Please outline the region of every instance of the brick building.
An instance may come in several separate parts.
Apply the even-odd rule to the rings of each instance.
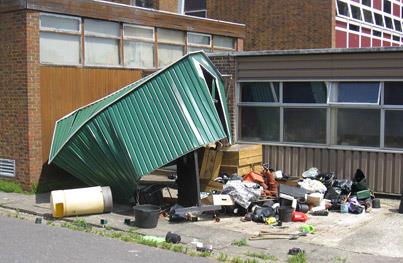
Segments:
[[[212,0],[187,0],[185,7],[186,14],[242,23],[246,24],[245,50],[263,50],[286,49],[315,48],[345,48],[368,47],[401,46],[403,42],[402,24],[403,12],[403,0],[397,0],[280,0],[222,0],[218,1]]]
[[[180,1],[162,0],[123,0],[105,1],[83,0],[6,0],[0,3],[0,177],[15,178],[27,189],[49,175],[59,174],[63,172],[46,165],[55,121],[75,109],[100,98],[170,63],[190,51],[203,49],[209,52],[242,50],[245,26],[239,24],[181,15],[183,5]]]

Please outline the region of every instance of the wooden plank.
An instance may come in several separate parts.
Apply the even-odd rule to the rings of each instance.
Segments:
[[[62,66],[41,66],[40,71],[41,95],[42,139],[42,150],[43,160],[47,160],[50,148],[55,122],[65,115],[76,109],[103,97],[141,78],[141,70],[125,69],[97,68],[85,68]]]
[[[135,6],[121,5],[115,3],[87,0],[27,0],[27,8],[34,10],[85,17],[101,19],[122,22],[148,26],[154,26],[164,28],[169,28],[187,31],[191,31],[214,34],[243,38],[245,37],[246,29],[245,25],[209,19],[203,19],[171,13],[150,9],[136,8]]]

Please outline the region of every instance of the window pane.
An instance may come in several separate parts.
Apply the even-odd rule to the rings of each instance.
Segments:
[[[235,39],[231,37],[216,36],[215,35],[213,39],[214,47],[216,48],[220,48],[235,49]]]
[[[283,102],[286,103],[326,103],[327,99],[327,90],[326,86],[324,82],[283,82]]]
[[[192,47],[188,46],[187,51],[189,52],[200,51],[202,50],[208,53],[211,52],[211,49],[209,48],[196,47]]]
[[[389,29],[393,29],[393,25],[392,20],[390,17],[385,16],[385,21],[386,27],[391,28]]]
[[[377,25],[382,26],[383,26],[383,19],[382,15],[375,13],[374,12],[375,21]]]
[[[372,6],[372,0],[362,0],[362,4],[367,6],[370,7]]]
[[[403,148],[403,132],[402,134],[403,128],[403,111],[385,111],[385,147],[402,148]]]
[[[356,19],[361,20],[361,12],[360,8],[353,5],[349,5],[351,6],[352,17]]]
[[[158,28],[158,42],[174,43],[179,44],[184,44],[184,32],[180,31],[173,30],[163,29]]]
[[[403,105],[403,82],[385,82],[384,85],[384,104],[387,105]]]
[[[183,46],[164,44],[159,44],[158,47],[158,61],[159,67],[162,67],[168,65],[182,57],[184,53],[183,48]]]
[[[143,68],[154,68],[154,44],[152,43],[141,42],[131,41],[124,41],[124,57],[125,65],[130,67]]]
[[[152,8],[154,7],[153,2],[152,0],[135,0],[135,6],[147,8]]]
[[[378,103],[379,93],[379,82],[339,82],[337,88],[332,89],[332,102],[351,103]]]
[[[241,132],[240,137],[242,140],[255,141],[279,141],[279,108],[259,107],[240,107],[241,127]]]
[[[337,145],[364,146],[379,147],[380,133],[380,110],[364,109],[337,109]]]
[[[285,108],[284,111],[284,141],[289,142],[311,143],[326,144],[326,109],[317,109],[295,108]]]
[[[56,33],[44,32],[40,32],[40,59],[41,63],[47,63],[62,64],[75,65],[80,64],[80,53],[81,45],[80,36],[60,34]]]
[[[85,63],[91,65],[119,65],[119,41],[114,39],[109,39],[93,37],[85,37]]]
[[[80,20],[75,18],[62,17],[56,16],[46,15],[42,14],[40,17],[40,25],[41,29],[47,29],[62,30],[74,32],[80,32]]]
[[[241,102],[279,102],[279,83],[275,82],[258,82],[254,83],[241,83]]]
[[[384,13],[385,12],[390,14],[391,12],[391,2],[388,0],[383,0],[384,9]]]
[[[84,28],[85,34],[99,35],[103,35],[115,37],[119,37],[120,35],[120,27],[119,23],[110,22],[106,21],[98,20],[86,19],[84,23],[85,23]]]
[[[145,39],[154,40],[154,33],[153,28],[137,27],[125,25],[124,28],[124,36],[127,37],[138,38]]]
[[[211,46],[211,36],[207,35],[198,34],[192,33],[188,33],[188,44],[198,45]]]
[[[189,11],[185,12],[186,15],[198,17],[205,17],[203,18],[207,17],[207,11]]]
[[[348,6],[345,2],[337,1],[338,9],[340,15],[349,16],[349,11]]]
[[[400,31],[402,31],[401,23],[397,20],[394,20],[395,28],[395,30]]]
[[[368,10],[365,9],[363,10],[364,16],[365,21],[369,23],[373,23],[372,12]]]

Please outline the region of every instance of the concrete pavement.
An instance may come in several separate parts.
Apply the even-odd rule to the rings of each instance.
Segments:
[[[211,217],[206,217],[197,222],[175,223],[169,223],[167,219],[160,218],[157,229],[138,229],[139,233],[164,237],[168,231],[173,231],[181,235],[183,241],[191,246],[191,242],[195,239],[203,242],[212,244],[216,255],[221,252],[233,256],[243,256],[247,253],[254,252],[263,252],[275,256],[281,261],[286,261],[288,249],[296,246],[304,249],[310,262],[360,262],[403,262],[403,215],[396,213],[399,205],[399,200],[382,199],[382,209],[374,209],[371,213],[359,215],[332,213],[327,217],[310,217],[307,223],[312,224],[316,227],[318,233],[296,240],[275,240],[249,241],[247,246],[241,247],[236,247],[230,244],[234,241],[249,237],[257,233],[261,230],[270,230],[269,226],[252,222],[241,222],[239,217],[222,217],[219,223],[215,222]],[[0,206],[45,216],[50,213],[48,195],[28,195],[5,193],[0,192]],[[80,217],[90,224],[99,225],[101,218],[108,220],[108,226],[125,231],[129,228],[123,224],[124,218],[133,218],[132,208],[125,206],[115,206],[113,213]],[[298,231],[300,223],[286,223],[286,232]],[[62,219],[72,222],[76,217]]]

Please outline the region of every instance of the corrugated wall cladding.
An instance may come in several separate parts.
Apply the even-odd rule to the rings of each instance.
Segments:
[[[361,53],[309,54],[283,55],[242,56],[237,57],[237,72],[238,80],[331,80],[336,79],[340,80],[359,79],[364,78],[368,80],[373,79],[380,80],[402,78],[403,73],[403,52],[376,52],[366,53]]]
[[[229,117],[224,90],[224,83],[219,73],[204,54],[200,52],[188,55],[168,67],[126,87],[100,100],[75,111],[57,122],[53,139],[49,160],[89,185],[110,186],[115,198],[126,200],[131,196],[140,177],[192,151],[210,143],[226,138],[231,141]],[[206,82],[199,64],[209,71],[217,81],[217,89],[224,112],[224,117],[229,122],[222,122],[211,94]]]
[[[264,152],[264,160],[272,165],[274,169],[281,170],[290,175],[301,175],[303,172],[311,167],[316,167],[323,172],[336,172],[337,178],[351,179],[357,168],[363,170],[368,180],[370,189],[376,192],[394,194],[400,194],[402,190],[403,174],[403,154],[399,153],[368,152],[364,151],[341,150],[320,148],[294,147],[281,146],[265,146],[263,150]]]

